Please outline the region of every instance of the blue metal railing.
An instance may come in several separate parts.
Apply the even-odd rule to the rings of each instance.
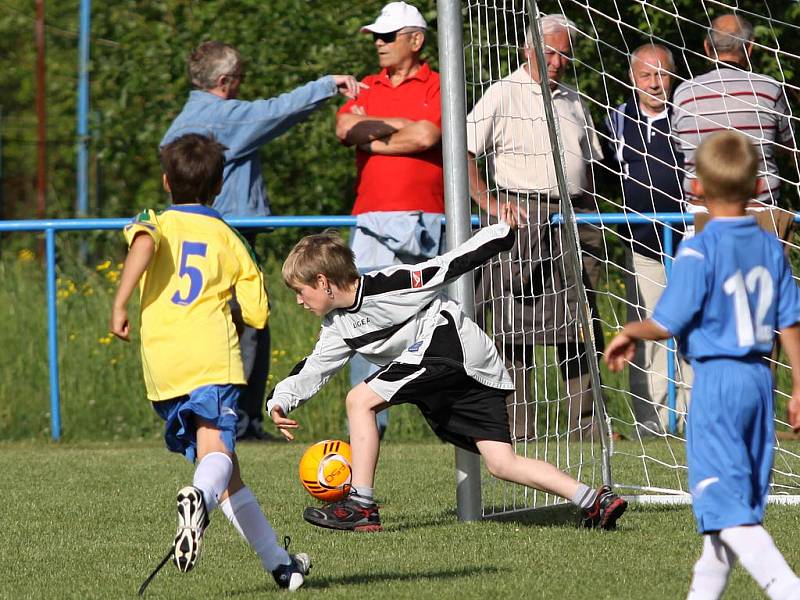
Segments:
[[[46,220],[0,221],[0,232],[45,232],[48,339],[48,353],[51,417],[51,437],[58,441],[61,436],[60,398],[57,329],[56,261],[56,231],[114,230],[121,229],[131,220],[127,219],[60,219]],[[663,237],[666,277],[670,275],[673,257],[673,231],[669,225],[686,222],[687,216],[681,213],[651,213],[636,215],[621,213],[582,213],[575,216],[579,223],[611,225],[618,224],[656,223],[663,224]],[[237,228],[277,228],[304,227],[308,228],[331,227],[351,227],[356,225],[356,218],[352,216],[275,216],[271,217],[229,219],[228,223]],[[669,379],[668,394],[669,427],[671,432],[676,431],[677,421],[675,386],[675,363],[674,340],[669,338],[667,372]],[[550,222],[557,224],[562,222],[561,215],[554,215]],[[477,216],[472,216],[472,226],[477,226],[479,221]],[[794,221],[800,220],[797,214]]]

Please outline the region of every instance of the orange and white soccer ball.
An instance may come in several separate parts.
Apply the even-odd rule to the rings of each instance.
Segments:
[[[313,445],[307,449],[300,460],[299,469],[300,480],[307,491],[314,497],[327,502],[334,502],[342,499],[349,494],[352,474],[351,469],[351,449],[348,443],[340,440],[324,440]]]

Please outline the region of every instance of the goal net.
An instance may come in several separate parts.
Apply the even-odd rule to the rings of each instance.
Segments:
[[[793,260],[795,244],[791,227],[798,202],[798,154],[793,137],[800,89],[789,80],[797,60],[800,4],[775,13],[768,2],[723,2],[711,0],[653,0],[590,2],[583,0],[468,0],[463,4],[469,171],[473,208],[483,223],[492,222],[506,201],[528,218],[513,251],[485,267],[476,278],[476,312],[506,361],[517,387],[507,404],[516,453],[550,462],[589,484],[612,483],[634,499],[656,502],[689,502],[684,435],[692,381],[691,369],[678,354],[673,340],[641,345],[631,366],[620,374],[610,373],[600,361],[605,343],[629,320],[650,316],[670,271],[678,242],[692,231],[700,205],[691,195],[692,156],[699,139],[712,130],[735,128],[748,136],[759,151],[761,188],[754,203],[760,224],[779,235]],[[779,347],[770,359],[775,379],[777,436],[771,500],[792,501],[800,497],[800,442],[794,441],[785,419],[792,374]],[[483,477],[483,516],[497,516],[561,503],[557,497]],[[542,57],[548,68],[549,94],[526,69],[542,31],[526,31],[534,15],[566,15],[573,26],[567,49],[545,45]],[[713,19],[733,13],[752,25],[752,49],[738,65],[721,54],[730,38],[714,40],[710,59],[704,46]],[[721,71],[732,83],[718,84]],[[698,230],[706,222],[701,214],[696,220]],[[669,99],[661,97],[671,81]]]

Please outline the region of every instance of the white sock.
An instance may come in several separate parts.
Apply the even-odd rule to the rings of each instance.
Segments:
[[[350,493],[350,498],[363,505],[368,506],[374,505],[374,492],[372,487],[362,486],[357,487],[353,486]]]
[[[257,500],[248,487],[244,487],[220,504],[220,508],[240,534],[255,551],[261,560],[263,566],[269,573],[280,565],[290,564],[290,559],[286,550],[278,544],[276,535],[269,522],[260,507]]]
[[[231,458],[222,452],[213,452],[208,454],[200,461],[195,470],[193,481],[193,485],[202,491],[208,515],[218,506],[218,498],[223,494],[227,487],[233,470],[233,464]]]
[[[573,504],[583,509],[589,510],[593,507],[597,497],[597,491],[580,482],[576,493],[572,500]]]
[[[771,600],[793,600],[800,599],[800,579],[791,569],[766,530],[760,525],[741,526],[724,529],[719,534],[720,538],[736,555],[742,565],[746,569]]]
[[[693,575],[687,600],[717,600],[725,590],[730,572],[736,561],[735,555],[719,538],[718,533],[704,535],[704,544],[701,556],[694,566]]]

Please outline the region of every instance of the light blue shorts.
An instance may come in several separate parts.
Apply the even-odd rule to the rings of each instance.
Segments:
[[[195,389],[188,395],[170,400],[151,403],[159,416],[166,421],[164,435],[166,446],[170,451],[183,454],[188,461],[194,463],[197,454],[196,430],[193,417],[198,417],[220,430],[220,436],[227,449],[233,454],[235,450],[236,429],[238,418],[237,410],[240,393],[240,386],[230,384],[205,386]]]
[[[751,360],[717,359],[692,362],[695,375],[687,424],[687,459],[690,489],[693,497],[693,510],[698,530],[701,534],[736,526],[762,523],[768,493],[774,453],[774,435],[773,377],[766,362],[759,358]]]

